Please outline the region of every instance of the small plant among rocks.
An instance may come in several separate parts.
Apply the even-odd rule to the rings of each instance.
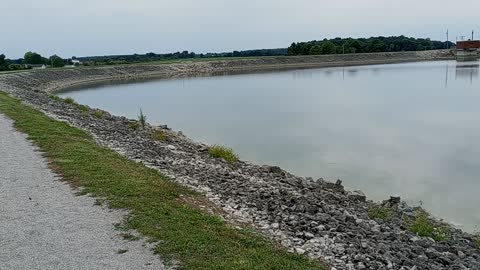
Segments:
[[[384,221],[388,221],[392,219],[393,215],[393,211],[391,208],[383,206],[376,206],[371,208],[370,208],[368,212],[370,218],[373,219],[380,219]]]
[[[138,121],[142,127],[143,128],[145,128],[146,124],[147,117],[143,112],[141,108],[140,110],[140,114],[138,116]]]
[[[81,111],[84,113],[88,112],[88,108],[87,106],[75,103],[76,107]]]
[[[129,124],[129,128],[133,129],[134,130],[138,130],[140,126],[138,122],[134,121],[136,122],[132,122]]]
[[[221,158],[230,163],[234,163],[234,162],[238,161],[238,157],[231,148],[219,145],[214,145],[209,148],[209,155],[214,158]]]
[[[64,102],[68,104],[74,104],[75,102],[75,100],[73,98],[69,97],[68,97],[64,99]]]
[[[58,102],[63,101],[63,99],[56,95],[49,95],[49,98],[53,99],[51,100],[60,101]]]
[[[139,236],[136,236],[130,233],[122,233],[121,236],[124,240],[131,241],[137,241],[141,239]]]
[[[167,140],[167,136],[166,136],[165,132],[164,132],[160,130],[156,130],[154,131],[153,131],[152,135],[152,139],[154,140],[161,141],[165,141]]]
[[[476,247],[476,248],[480,249],[480,231],[476,231],[474,234],[474,243]]]
[[[103,118],[104,114],[104,112],[100,110],[96,109],[98,110],[94,110],[93,114],[95,117],[100,119]]]
[[[449,238],[450,234],[448,228],[442,225],[436,224],[431,220],[427,212],[423,210],[418,210],[415,217],[411,218],[407,221],[408,229],[414,233],[420,236],[425,237],[430,237],[437,241],[445,241]]]

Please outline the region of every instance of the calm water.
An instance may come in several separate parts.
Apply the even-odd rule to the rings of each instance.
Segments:
[[[107,110],[115,114],[136,118],[141,107],[152,124],[166,124],[176,130],[180,130],[195,140],[213,144],[223,144],[233,147],[243,159],[262,164],[276,164],[300,176],[322,177],[329,180],[343,179],[347,188],[363,190],[371,199],[380,200],[392,195],[399,195],[414,205],[421,204],[435,214],[471,231],[480,223],[480,95],[479,62],[460,64],[450,61],[355,67],[299,70],[265,73],[153,81],[132,84],[110,85],[63,93],[64,97],[69,96],[81,103]]]

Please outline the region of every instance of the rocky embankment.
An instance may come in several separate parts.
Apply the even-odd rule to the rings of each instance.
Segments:
[[[314,62],[320,59],[331,59],[327,57],[286,57],[282,58],[264,58],[256,60],[245,60],[151,66],[145,65],[71,70],[60,70],[0,75],[0,88],[55,117],[66,121],[93,134],[99,143],[115,150],[131,159],[157,169],[179,182],[205,194],[210,200],[223,209],[225,218],[251,224],[292,251],[325,261],[334,269],[480,269],[480,253],[474,236],[443,223],[429,218],[427,223],[441,229],[440,238],[421,237],[410,231],[412,224],[418,215],[418,210],[407,205],[398,198],[391,198],[381,203],[369,202],[361,191],[346,191],[340,181],[332,183],[319,179],[304,178],[293,175],[277,167],[257,165],[242,161],[231,163],[209,157],[208,146],[193,142],[181,134],[162,127],[132,128],[132,120],[107,113],[95,114],[93,109],[81,110],[78,105],[67,103],[51,97],[47,92],[74,85],[95,81],[155,76],[164,77],[202,73],[271,68],[274,63],[281,69],[305,61],[320,66],[322,62]],[[393,62],[407,61],[395,54],[384,54],[383,58]],[[151,135],[155,130],[166,134],[166,140],[154,140]],[[417,61],[424,58],[415,57],[416,53],[405,53]],[[323,65],[340,65],[341,61],[332,61]],[[272,59],[280,59],[287,64],[283,66]],[[379,215],[372,215],[372,209],[380,209]],[[444,53],[438,53],[439,57],[446,57]],[[380,61],[380,53],[374,59]]]
[[[437,60],[454,59],[454,54],[450,50],[407,52],[333,55],[309,56],[281,57],[268,57],[247,59],[203,62],[185,62],[174,64],[142,64],[115,66],[49,70],[37,70],[25,73],[7,74],[3,76],[3,82],[24,89],[41,89],[45,91],[54,91],[71,87],[77,87],[101,82],[120,81],[125,81],[161,78],[171,78],[175,77],[219,74],[235,72],[245,72],[261,70],[269,70],[322,67],[382,64],[407,62]]]

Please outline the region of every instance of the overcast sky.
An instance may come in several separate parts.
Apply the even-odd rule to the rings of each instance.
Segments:
[[[11,58],[22,57],[25,51],[33,50],[46,56],[56,53],[66,58],[77,56],[141,53],[153,52],[160,53],[188,50],[198,52],[216,52],[260,48],[288,47],[292,42],[337,37],[365,37],[381,35],[403,35],[445,40],[445,32],[449,27],[451,40],[460,35],[468,36],[473,28],[480,37],[479,0],[442,1],[438,0],[345,0],[341,1],[321,0],[242,0],[176,0],[172,1],[158,0],[0,0],[1,21],[0,26],[0,52]]]

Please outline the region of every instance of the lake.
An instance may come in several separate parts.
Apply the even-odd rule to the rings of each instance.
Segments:
[[[479,62],[458,63],[454,61],[428,62],[337,68],[306,69],[272,72],[150,81],[127,84],[103,85],[59,94],[63,97],[71,97],[80,103],[107,110],[113,114],[136,118],[141,107],[151,124],[166,124],[175,130],[180,130],[192,139],[210,144],[222,144],[233,148],[243,160],[261,164],[278,165],[294,174],[329,180],[343,179],[346,188],[363,190],[372,200],[383,200],[392,195],[400,196],[413,205],[421,205],[437,216],[441,217],[466,230],[473,231],[480,222],[480,97]]]

